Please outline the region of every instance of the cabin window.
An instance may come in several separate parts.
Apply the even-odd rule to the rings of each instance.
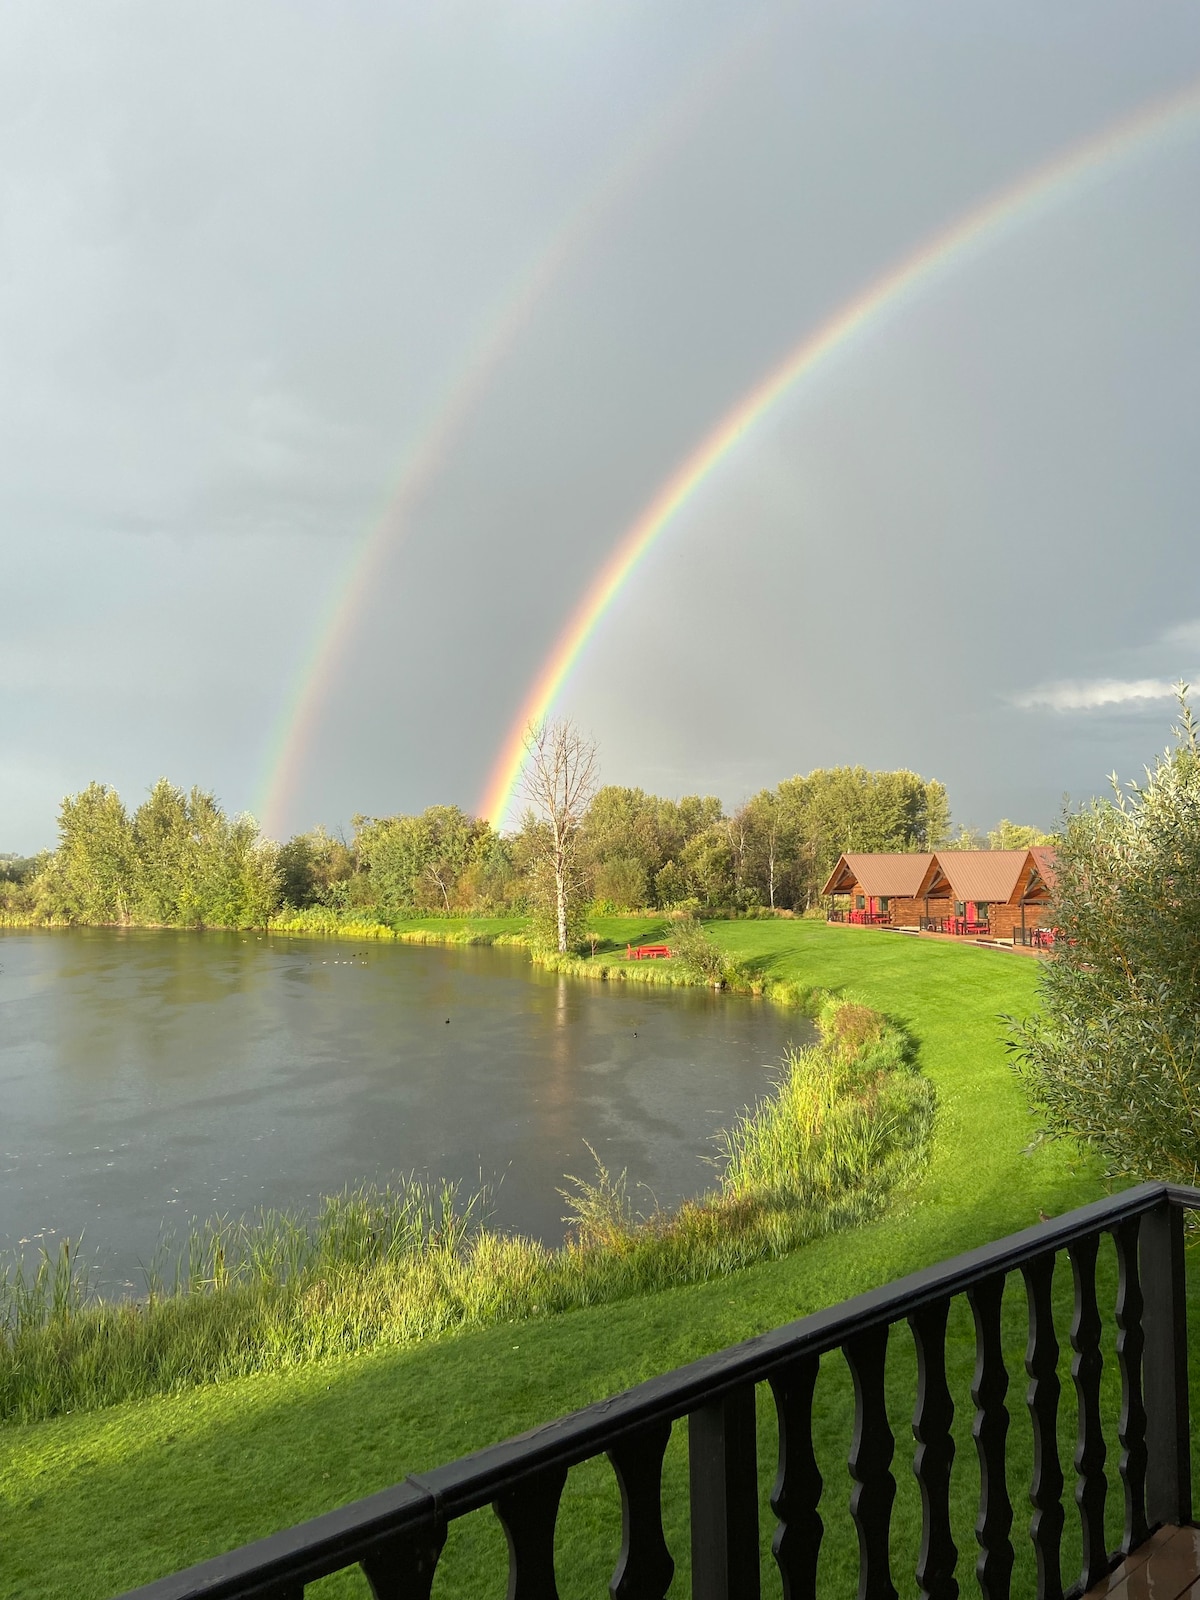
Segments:
[[[985,921],[988,919],[989,903],[977,902],[972,905],[972,920]]]
[[[855,907],[857,910],[861,910],[865,909],[865,897],[861,894],[857,894],[855,897]]]
[[[954,915],[961,918],[965,917],[966,911],[965,902],[956,901]]]
[[[887,913],[889,909],[889,897],[884,897],[880,896],[878,903],[879,909],[881,913]]]

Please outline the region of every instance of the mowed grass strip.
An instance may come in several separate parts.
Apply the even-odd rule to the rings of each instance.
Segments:
[[[400,1352],[374,1354],[0,1431],[0,1596],[105,1596],[340,1504],[867,1287],[1093,1198],[1101,1191],[1094,1173],[1062,1147],[1039,1145],[1019,1086],[1003,1059],[1001,1013],[1024,1013],[1035,1004],[1037,963],[1006,953],[803,921],[712,923],[712,936],[771,980],[848,992],[905,1025],[919,1043],[922,1068],[938,1088],[939,1118],[929,1171],[883,1221],[817,1241],[789,1257],[712,1282],[562,1316],[447,1338]],[[616,1550],[617,1504],[610,1473],[601,1463],[573,1473],[564,1502],[560,1548],[563,1596],[602,1587]],[[830,1575],[853,1561],[844,1523],[849,1392],[834,1362],[823,1376],[819,1434],[829,1454]],[[502,1593],[502,1542],[493,1518],[479,1517],[453,1534],[438,1587],[444,1595]],[[686,1569],[685,1430],[678,1429],[669,1464],[671,1548]],[[912,1360],[898,1337],[894,1360],[901,1480]],[[911,1545],[919,1511],[906,1485],[898,1508],[897,1548]],[[1013,1308],[1014,1416],[1021,1410],[1019,1370],[1022,1311]],[[959,1494],[970,1500],[969,1438],[962,1436]],[[331,1595],[367,1593],[351,1574],[321,1587]],[[955,1382],[969,1381],[970,1339],[961,1332]],[[611,931],[633,942],[650,928],[631,919]],[[762,1449],[769,1455],[772,1423],[764,1408]]]

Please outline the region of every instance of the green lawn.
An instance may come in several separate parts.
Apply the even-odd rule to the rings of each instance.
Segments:
[[[910,1028],[942,1106],[933,1161],[919,1187],[885,1220],[727,1279],[612,1306],[273,1375],[0,1432],[0,1596],[104,1596],[339,1504],[705,1353],[928,1263],[1095,1197],[1100,1184],[1062,1148],[1034,1145],[1034,1128],[1001,1047],[1000,1012],[1024,1013],[1034,1005],[1038,962],[1003,952],[802,921],[713,923],[714,938],[770,977],[851,992]],[[602,1463],[571,1474],[559,1531],[563,1595],[602,1592],[615,1557],[620,1527],[615,1485]],[[821,1379],[820,1446],[827,1470],[829,1578],[844,1588],[853,1554],[845,1512],[848,1389],[841,1370],[829,1363]],[[481,1515],[454,1529],[435,1594],[500,1594],[503,1541],[493,1518]],[[911,1568],[919,1512],[907,1468],[912,1376],[910,1352],[897,1343],[893,1388],[898,1449],[897,1572]],[[669,1456],[669,1539],[686,1570],[685,1448],[679,1428]],[[958,1491],[965,1576],[975,1558],[969,1532],[977,1484],[964,1406]],[[951,1355],[958,1393],[968,1383],[973,1347],[960,1318]],[[651,923],[615,919],[602,931],[618,945],[656,931]],[[360,1579],[346,1575],[319,1587],[323,1595],[366,1595]],[[769,1484],[773,1423],[765,1405],[761,1422],[764,1491]],[[1013,1361],[1019,1369],[1022,1311],[1010,1294]]]

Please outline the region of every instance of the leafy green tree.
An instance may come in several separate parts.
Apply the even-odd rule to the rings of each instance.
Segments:
[[[722,804],[713,797],[686,796],[677,801],[647,794],[639,788],[605,786],[599,789],[588,808],[581,831],[579,863],[595,898],[625,909],[638,909],[650,900],[660,906],[674,904],[690,894],[684,879],[674,883],[675,866],[693,840],[723,820]],[[663,881],[668,897],[664,900],[658,889],[658,876],[671,864]]]
[[[80,922],[98,924],[122,923],[130,920],[134,883],[134,843],[130,819],[116,789],[94,782],[77,795],[64,797],[59,810],[59,847],[48,862],[41,886],[40,902],[49,914]]]
[[[664,860],[672,858],[678,859],[693,840],[720,822],[724,814],[720,800],[714,796],[683,796],[679,801],[659,800],[659,831]]]
[[[297,910],[316,905],[345,905],[351,901],[348,886],[358,870],[354,850],[341,839],[332,836],[321,826],[305,834],[296,835],[279,849],[278,866],[283,902]]]
[[[1051,845],[1054,841],[1054,837],[1033,826],[1016,824],[1005,818],[1001,820],[995,829],[989,830],[987,837],[987,848],[993,850],[1024,850],[1038,846]]]
[[[647,872],[641,861],[635,857],[617,855],[606,858],[594,868],[591,879],[591,892],[594,902],[620,912],[635,911],[646,905],[649,897],[649,886]]]
[[[520,914],[527,910],[527,895],[525,886],[515,864],[511,844],[488,825],[477,834],[470,864],[458,882],[458,899],[461,908],[487,915]]]
[[[627,884],[630,880],[629,863],[635,865],[644,881],[650,881],[665,859],[660,818],[663,802],[640,789],[609,785],[599,788],[587,810],[581,831],[580,852],[581,865],[595,878],[594,892],[598,897],[616,899],[617,895],[601,885],[600,876],[611,861],[623,863],[616,876]]]
[[[134,922],[181,926],[262,926],[277,905],[279,889],[274,846],[261,838],[255,821],[247,816],[227,818],[212,795],[195,788],[189,794],[160,779],[131,820],[115,790],[96,783],[62,802],[59,825],[60,841],[35,883],[38,909],[47,916],[91,924]]]
[[[203,825],[199,817],[194,819],[187,795],[162,778],[153,787],[146,801],[139,807],[132,820],[134,873],[133,882],[135,913],[139,921],[165,925],[203,923],[204,887],[201,882],[202,872],[199,827]]]
[[[695,899],[702,907],[717,909],[735,904],[737,888],[735,839],[721,820],[693,836],[680,853],[679,865],[684,875],[689,897]]]
[[[804,878],[805,841],[799,833],[796,811],[784,804],[778,790],[764,790],[753,796],[744,809],[746,838],[744,875],[747,885],[753,889],[758,904],[774,908],[794,905]]]
[[[34,857],[23,857],[14,853],[0,854],[0,913],[23,918],[38,908],[38,880],[44,876],[49,858],[48,851]]]
[[[1092,1147],[1114,1176],[1196,1183],[1200,1180],[1200,740],[1190,711],[1183,697],[1175,744],[1148,771],[1144,785],[1114,786],[1113,801],[1096,801],[1066,819],[1057,843],[1055,902],[1056,944],[1041,977],[1041,1005],[1036,1016],[1012,1027],[1010,1042],[1017,1066],[1047,1133]]]
[[[417,816],[396,816],[380,819],[356,818],[355,852],[358,862],[369,877],[371,902],[389,913],[463,910],[464,891],[475,869],[494,845],[495,836],[485,819],[472,818],[456,806],[434,806]]]
[[[1004,850],[1027,850],[1031,847],[1052,844],[1055,837],[1033,826],[1017,824],[1003,818],[996,828],[989,830],[985,835],[981,830],[962,824],[954,835],[945,841],[941,848],[958,851]]]
[[[23,884],[31,878],[43,863],[44,856],[25,857],[13,852],[0,853],[0,882],[17,885]]]
[[[457,806],[435,806],[427,809],[423,815],[428,837],[428,848],[420,886],[424,901],[448,913],[459,904],[459,890],[477,856],[490,837],[490,826],[485,820],[467,817]]]
[[[687,877],[682,867],[670,858],[655,875],[654,882],[655,898],[658,906],[665,909],[673,909],[682,905],[687,901],[689,894]]]
[[[989,849],[988,838],[978,829],[962,824],[952,837],[946,840],[942,848],[951,851],[977,851]]]
[[[905,769],[877,772],[858,766],[821,769],[781,782],[776,790],[793,846],[793,904],[807,906],[814,902],[821,886],[842,852],[895,852],[933,850],[942,846],[949,831],[949,806],[944,786]]]

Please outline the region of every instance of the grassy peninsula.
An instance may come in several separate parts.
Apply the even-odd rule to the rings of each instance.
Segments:
[[[7,1530],[0,1595],[105,1595],[338,1504],[807,1311],[1096,1196],[1100,1182],[1062,1147],[1038,1144],[1020,1086],[1005,1062],[1000,1015],[1027,1012],[1036,1004],[1037,963],[1004,953],[796,920],[741,920],[708,924],[709,935],[762,984],[846,994],[885,1016],[913,1041],[940,1108],[924,1177],[886,1215],[726,1276],[571,1311],[448,1334],[404,1348],[372,1351],[0,1430],[0,1480]],[[559,1533],[564,1593],[574,1592],[613,1563],[618,1513],[612,1481],[598,1464],[571,1475]],[[455,1530],[443,1562],[456,1594],[490,1593],[502,1542],[493,1518],[480,1517]],[[832,1366],[821,1382],[820,1443],[832,1505],[844,1503],[849,1394],[845,1377]],[[668,1536],[686,1578],[685,1442],[680,1429],[668,1457],[673,1511]],[[898,1571],[920,1515],[912,1487],[903,1480],[897,1508]],[[906,1351],[897,1356],[895,1431],[903,1436],[912,1364]],[[653,934],[653,919],[615,919],[607,933],[618,945]],[[955,1327],[950,1351],[957,1382],[970,1380],[969,1331]],[[830,1521],[830,1578],[849,1550],[843,1518]],[[349,1575],[321,1587],[324,1596],[365,1594]],[[764,1411],[760,1445],[768,1482],[773,1424]],[[1014,1370],[1019,1370],[1021,1308],[1013,1302]],[[958,1494],[970,1496],[970,1470],[963,1470]],[[667,963],[635,964],[667,976]],[[964,1463],[970,1455],[969,1432],[959,1444]],[[466,934],[467,922],[440,929]]]

